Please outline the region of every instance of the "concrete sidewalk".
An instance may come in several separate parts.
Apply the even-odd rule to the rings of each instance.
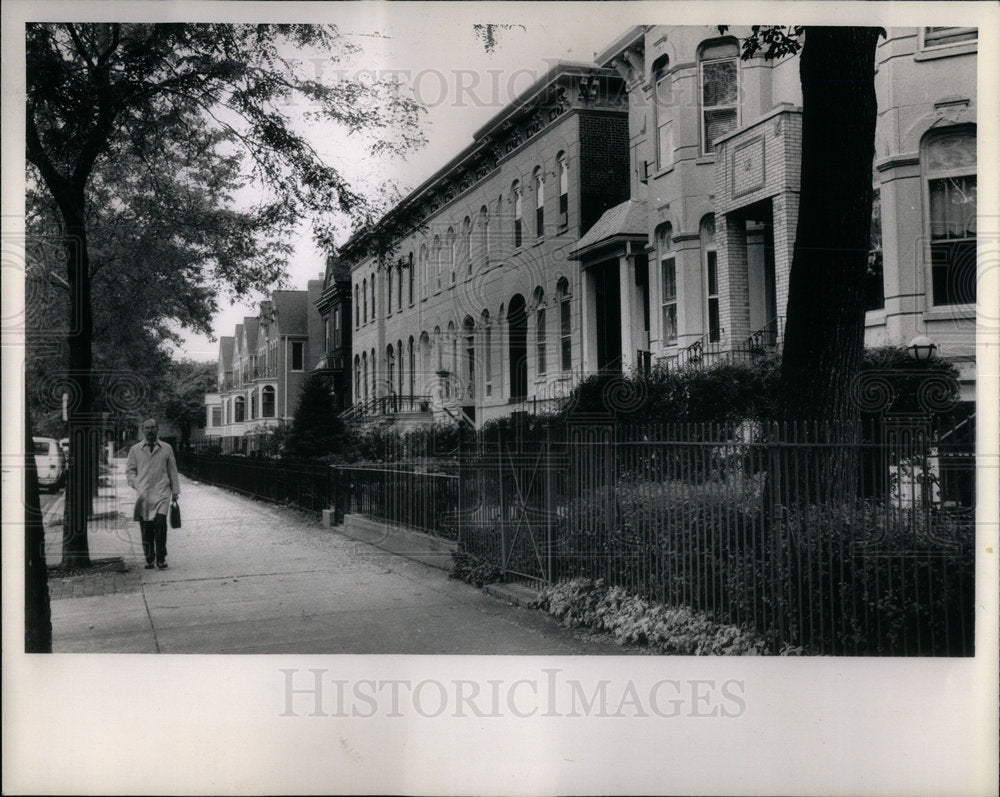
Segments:
[[[133,496],[124,479],[124,459],[116,462],[113,487],[103,490],[95,510],[102,517],[90,524],[91,558],[123,557],[127,573],[51,578],[53,652],[194,653],[322,653],[622,655],[635,652],[579,631],[565,629],[539,612],[513,606],[448,577],[442,570],[382,551],[321,526],[313,515],[253,500],[181,477],[183,528],[168,531],[168,570],[144,570],[138,524],[130,520]],[[49,563],[59,562],[61,526],[46,526]],[[94,585],[77,590],[77,581]],[[53,507],[47,520],[62,512]]]

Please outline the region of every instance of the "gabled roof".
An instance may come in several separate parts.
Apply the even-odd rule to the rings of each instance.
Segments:
[[[648,235],[648,207],[645,199],[633,198],[607,210],[570,251],[570,258],[578,260],[588,251],[622,240],[645,240]]]
[[[272,297],[277,325],[278,324],[281,335],[308,335],[307,311],[308,299],[308,291],[277,290],[273,292]]]
[[[257,341],[259,326],[259,319],[256,317],[244,317],[244,329],[246,336],[248,352],[256,352],[257,346]]]
[[[220,338],[220,353],[219,358],[224,370],[231,370],[232,364],[234,345],[234,338],[229,336],[224,336]]]

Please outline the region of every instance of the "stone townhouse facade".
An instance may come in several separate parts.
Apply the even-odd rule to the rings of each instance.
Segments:
[[[512,412],[550,407],[587,373],[714,362],[723,358],[741,358],[781,347],[798,208],[801,147],[801,94],[797,58],[740,60],[739,41],[750,30],[733,26],[722,36],[717,26],[637,26],[616,39],[590,64],[558,64],[474,135],[474,142],[411,194],[382,223],[353,237],[339,252],[350,270],[354,344],[350,361],[353,412],[394,415],[400,421],[436,417],[479,422]],[[866,345],[904,345],[924,334],[960,369],[963,399],[974,399],[977,31],[973,28],[892,28],[877,46],[877,122],[872,247],[867,292]]]
[[[206,422],[205,437],[221,446],[224,452],[250,453],[259,445],[256,436],[270,428],[292,420],[301,387],[311,368],[321,357],[321,318],[313,308],[322,291],[322,280],[312,280],[305,291],[277,290],[260,303],[258,315],[244,318],[243,324],[237,324],[233,337],[221,337],[218,364],[218,392],[206,396]]]
[[[578,239],[609,208],[628,198],[627,101],[623,82],[616,72],[589,64],[558,63],[474,135],[473,142],[402,201],[392,214],[373,228],[355,235],[339,250],[340,259],[350,267],[353,314],[352,412],[393,416],[400,423],[438,419],[479,423],[497,416],[549,406],[568,392],[589,368],[583,349],[585,290],[578,265],[567,256]]]
[[[627,32],[596,57],[600,65],[615,68],[627,83],[629,99],[630,196],[584,236],[570,254],[581,263],[584,284],[602,285],[613,307],[591,309],[607,351],[621,348],[623,367],[699,363],[781,347],[797,215],[801,148],[801,97],[797,56],[774,62],[739,59],[739,39],[750,31],[734,27],[723,37],[716,26],[638,26]],[[974,398],[977,31],[973,28],[894,28],[878,43],[876,84],[878,113],[873,181],[876,199],[867,293],[866,345],[905,345],[917,335],[927,335],[937,346],[938,353],[959,365],[964,400]]]

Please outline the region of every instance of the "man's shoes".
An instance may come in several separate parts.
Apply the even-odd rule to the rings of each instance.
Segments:
[[[155,566],[153,562],[147,562],[144,567],[144,569],[153,569]]]
[[[158,564],[157,562],[157,566],[160,570],[164,570],[168,568],[168,566],[166,562],[159,562]]]

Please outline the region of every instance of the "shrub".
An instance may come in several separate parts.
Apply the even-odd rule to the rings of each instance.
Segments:
[[[555,571],[559,579],[599,579],[643,600],[688,607],[735,626],[754,628],[773,653],[791,644],[817,654],[895,655],[969,655],[973,645],[974,526],[970,518],[921,509],[892,508],[884,501],[859,500],[833,505],[807,505],[768,515],[764,481],[760,477],[735,473],[695,483],[622,480],[614,488],[597,488],[570,505],[560,538]],[[589,617],[594,605],[576,600],[573,611]]]
[[[737,655],[762,654],[766,652],[766,640],[752,632],[731,625],[715,622],[708,616],[685,607],[670,607],[660,603],[651,603],[616,586],[610,587],[602,580],[579,578],[559,583],[542,591],[534,606],[554,616],[567,626],[577,626],[612,634],[618,643],[647,646],[661,653],[676,655]]]
[[[500,569],[491,563],[483,560],[469,553],[455,550],[452,554],[453,563],[448,576],[479,588],[488,583],[494,583],[500,580],[502,573]]]

